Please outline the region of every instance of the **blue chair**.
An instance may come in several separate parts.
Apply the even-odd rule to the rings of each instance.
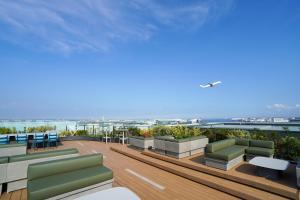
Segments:
[[[9,142],[8,136],[6,135],[0,135],[0,144],[8,144]]]
[[[17,143],[27,144],[27,134],[17,134]]]
[[[48,133],[48,146],[51,147],[51,143],[54,143],[57,148],[58,137],[57,133],[53,132],[52,133]]]
[[[43,148],[45,148],[45,146],[44,133],[37,133],[34,135],[33,144],[35,148],[38,148],[38,145],[41,144],[42,144]]]

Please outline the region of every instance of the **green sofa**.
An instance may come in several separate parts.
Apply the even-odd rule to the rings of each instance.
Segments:
[[[32,153],[28,154],[13,156],[9,157],[8,162],[6,173],[7,192],[9,192],[21,189],[26,188],[27,182],[27,173],[28,165],[30,164],[44,162],[46,161],[62,159],[72,157],[79,156],[79,151],[75,148],[69,148],[71,149],[55,150]]]
[[[28,200],[53,199],[64,199],[66,198],[71,199],[97,191],[113,187],[112,186],[113,178],[113,172],[109,169],[103,166],[103,158],[102,154],[91,154],[93,155],[88,155],[65,159],[34,164],[29,165],[28,170]]]
[[[269,157],[273,157],[274,153],[274,142],[272,141],[253,140],[250,140],[250,144],[248,148],[246,150],[247,160],[248,160],[256,156],[262,156]]]
[[[243,161],[244,155],[247,155],[247,157],[262,156],[272,157],[274,153],[274,143],[271,141],[252,140],[237,138],[231,138],[233,139],[228,139],[208,144],[206,148],[205,163],[206,165],[224,170],[228,170],[233,167],[239,163]]]
[[[1,144],[0,147],[0,154],[1,156],[5,156],[9,157],[10,156],[26,154],[27,150],[27,145],[25,144],[21,144],[15,143],[13,144]]]

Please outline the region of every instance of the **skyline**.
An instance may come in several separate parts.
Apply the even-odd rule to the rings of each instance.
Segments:
[[[0,118],[11,119],[74,119],[109,118],[113,119],[162,118],[186,118],[190,117],[211,118],[254,117],[300,117],[300,97],[299,90],[300,58],[300,1],[266,1],[244,2],[231,0],[223,1],[191,1],[187,2],[175,1],[171,3],[164,1],[130,0],[125,3],[114,1],[60,1],[42,2],[33,0],[27,1],[0,1],[0,75]],[[199,85],[219,80],[223,83],[214,88],[202,89]]]

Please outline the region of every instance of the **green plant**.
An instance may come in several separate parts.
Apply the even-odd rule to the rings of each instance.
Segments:
[[[64,137],[68,136],[72,136],[76,133],[73,132],[75,131],[65,130],[60,132],[60,136],[64,136]]]
[[[133,127],[129,127],[131,128],[128,128],[129,135],[130,134],[133,136],[140,136],[140,134],[141,130],[139,128]]]
[[[74,135],[77,136],[88,136],[88,131],[86,130],[77,130]]]
[[[200,128],[195,128],[197,127],[192,128],[184,126],[176,126],[170,127],[156,126],[151,129],[152,134],[156,136],[163,136],[170,135],[174,137],[176,139],[182,139],[191,137],[198,136],[202,134]]]
[[[28,127],[26,128],[26,132],[29,133],[40,132],[44,132],[48,131],[55,130],[55,126],[50,126],[46,125],[44,126]]]
[[[0,134],[6,134],[17,133],[17,131],[15,127],[12,128],[0,127]]]

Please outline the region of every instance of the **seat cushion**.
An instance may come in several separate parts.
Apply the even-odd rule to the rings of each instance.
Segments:
[[[248,147],[238,145],[235,145],[228,147],[219,151],[217,151],[213,153],[207,153],[206,155],[207,157],[216,159],[220,160],[229,161],[242,155],[245,154],[245,149]]]
[[[207,145],[207,151],[208,153],[212,153],[226,148],[234,145],[235,143],[235,139],[225,139],[227,140],[223,140],[211,143]]]
[[[250,140],[250,147],[258,147],[265,148],[274,149],[274,142],[272,141],[254,140]]]
[[[249,154],[261,156],[265,156],[269,157],[273,155],[274,153],[274,149],[265,148],[257,147],[248,147],[250,148],[246,149],[246,153]]]
[[[113,179],[113,172],[109,169],[103,166],[96,166],[98,167],[87,168],[62,174],[55,175],[28,181],[28,199],[32,200],[36,200],[49,198],[55,196],[69,192],[96,184],[109,180]]]
[[[18,162],[27,160],[43,158],[47,157],[51,157],[63,155],[72,154],[78,153],[78,150],[74,148],[70,148],[72,149],[57,150],[53,151],[46,151],[42,152],[34,153],[23,155],[19,155],[13,156],[9,158],[9,162]]]

